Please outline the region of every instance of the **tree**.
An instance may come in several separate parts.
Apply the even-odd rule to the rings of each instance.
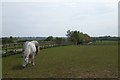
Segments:
[[[53,36],[50,36],[46,38],[45,41],[53,41],[54,40]]]
[[[58,37],[57,38],[56,36],[55,41],[57,44],[62,44],[65,40],[65,39]]]
[[[13,39],[13,37],[11,36],[8,38]]]
[[[75,44],[80,44],[87,43],[91,40],[89,35],[87,34],[83,34],[82,32],[76,31],[72,31],[68,30],[66,35],[68,38],[68,40]]]
[[[87,43],[91,41],[91,39],[89,35],[88,34],[84,34],[84,43]]]
[[[6,37],[2,38],[2,44],[5,44],[14,43],[18,40],[14,37],[10,36],[11,37]]]

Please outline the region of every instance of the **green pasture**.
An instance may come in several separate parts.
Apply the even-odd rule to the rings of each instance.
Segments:
[[[22,64],[22,58],[20,54],[13,55],[5,57],[3,57],[2,61],[3,75],[2,73],[3,78],[114,78],[118,77],[118,46],[116,45],[83,45],[75,46],[77,45],[72,45],[70,46],[64,46],[51,48],[40,50],[35,59],[36,64],[37,65],[33,66],[30,64],[24,69],[23,70],[21,66]]]
[[[2,50],[2,46],[0,44],[0,50]]]
[[[2,64],[2,58],[1,53],[2,55],[2,48],[0,44],[0,64]],[[2,65],[0,65],[0,78],[2,78]]]
[[[118,41],[113,41],[106,40],[102,41],[97,41],[92,44],[103,45],[117,45],[118,43]]]

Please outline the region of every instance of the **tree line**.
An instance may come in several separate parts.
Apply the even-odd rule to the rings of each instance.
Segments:
[[[91,37],[87,34],[82,33],[84,32],[76,31],[72,31],[68,30],[66,36],[68,37],[68,41],[72,42],[74,44],[78,44],[76,45],[80,44],[89,43],[91,41]]]
[[[116,40],[118,40],[118,37],[105,36],[101,37],[89,37],[91,36],[87,34],[76,30],[75,31],[69,31],[71,30],[66,31],[66,37],[57,37],[49,36],[45,38],[44,38],[41,40],[41,37],[40,40],[38,38],[36,39],[40,41],[52,41],[56,43],[56,44],[69,43],[77,45],[82,44],[86,44],[90,42],[100,41],[105,40],[113,40],[111,41]],[[21,39],[14,37],[11,36],[9,37],[2,38],[2,44],[16,43],[28,41],[28,39],[25,39],[27,38],[21,40]]]

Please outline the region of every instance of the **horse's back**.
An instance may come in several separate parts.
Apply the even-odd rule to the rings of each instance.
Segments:
[[[36,48],[35,44],[34,44],[30,42],[28,46],[30,46],[28,48],[30,49],[31,53],[35,53],[36,52]]]
[[[24,52],[22,53],[29,53],[29,54],[37,52],[36,51],[36,49],[35,44],[32,43],[27,41],[27,42],[24,43],[23,48]]]

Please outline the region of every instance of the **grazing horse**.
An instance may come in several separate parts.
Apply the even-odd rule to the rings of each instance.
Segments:
[[[36,41],[26,41],[23,45],[23,56],[22,54],[23,58],[23,62],[22,67],[25,68],[28,63],[31,63],[31,61],[29,61],[31,57],[32,59],[32,65],[35,65],[34,60],[34,58],[37,53],[39,49],[38,45],[40,44]]]

